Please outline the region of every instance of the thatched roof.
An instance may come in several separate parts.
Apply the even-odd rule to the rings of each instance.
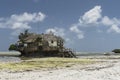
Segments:
[[[64,41],[62,38],[53,34],[29,34],[28,37],[24,38],[24,42],[28,43],[35,42],[35,41],[37,38],[41,38],[46,41],[58,41],[59,40]]]

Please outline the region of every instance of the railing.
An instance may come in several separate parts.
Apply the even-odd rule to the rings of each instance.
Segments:
[[[70,48],[64,48],[63,51],[64,53],[68,53],[71,57],[76,57],[75,52],[75,51]]]

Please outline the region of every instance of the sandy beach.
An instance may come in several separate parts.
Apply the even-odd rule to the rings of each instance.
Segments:
[[[104,59],[95,59],[98,60],[102,60],[100,61],[102,62],[93,64],[85,65],[75,65],[71,67],[65,68],[52,69],[42,70],[34,70],[26,71],[18,72],[14,72],[7,70],[0,71],[0,80],[120,80],[120,63],[119,61],[120,59],[108,59],[110,60]]]

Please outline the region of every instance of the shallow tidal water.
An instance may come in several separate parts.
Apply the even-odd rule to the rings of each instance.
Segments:
[[[6,56],[0,56],[0,62],[20,62],[21,60],[22,59],[18,57]]]
[[[0,52],[0,62],[21,62],[23,60],[23,58],[19,57],[16,56],[16,54],[19,55],[19,53],[16,53],[16,52],[8,52],[6,53],[6,52],[3,52],[2,53]],[[78,58],[88,58],[88,59],[105,59],[105,58],[117,58],[118,59],[119,58],[120,59],[120,54],[119,55],[104,55],[103,53],[97,54],[97,53],[96,54],[87,53],[87,54],[81,54],[81,53],[78,53],[77,56]],[[10,53],[13,53],[10,55]],[[4,56],[3,54],[5,54]],[[1,54],[2,54],[2,55]],[[8,55],[9,54],[9,55]]]

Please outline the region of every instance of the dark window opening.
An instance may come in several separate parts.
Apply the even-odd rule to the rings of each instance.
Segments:
[[[54,43],[53,39],[51,42],[52,43]]]

